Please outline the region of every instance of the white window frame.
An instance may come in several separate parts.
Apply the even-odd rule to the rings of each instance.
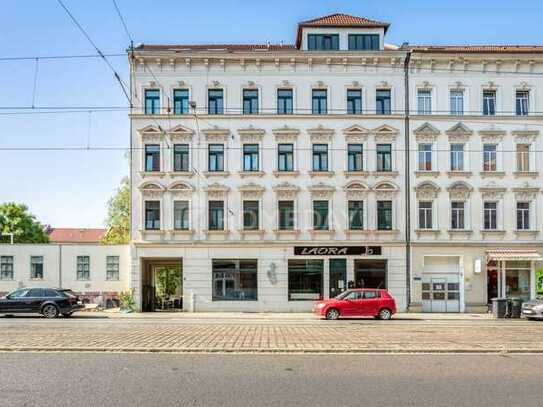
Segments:
[[[434,111],[433,106],[434,99],[433,94],[434,93],[432,88],[417,88],[417,115],[432,115],[433,111]],[[421,92],[427,93],[426,97],[421,96]],[[424,101],[424,106],[421,106],[422,97]],[[427,107],[430,110],[426,110]]]
[[[172,216],[172,229],[175,231],[188,231],[192,230],[192,200],[190,199],[174,199],[170,202],[172,202],[171,210]],[[175,226],[175,202],[181,202],[179,201],[184,201],[188,202],[188,229],[176,229]]]
[[[533,200],[515,200],[514,211],[514,230],[519,231],[530,231],[535,230],[534,225],[534,205],[535,207]],[[518,209],[517,205],[520,203],[528,203],[528,214],[529,228],[518,229],[517,224]]]
[[[417,144],[417,151],[418,171],[426,171],[430,172],[435,170],[434,157],[434,149],[435,143],[421,142]],[[421,159],[421,153],[424,153],[425,159],[428,154],[430,154],[430,168],[429,170],[425,168],[421,169],[422,162]],[[427,145],[431,146],[429,151],[427,150],[421,151],[420,148],[423,145]]]
[[[469,230],[470,226],[469,225],[469,201],[467,200],[460,200],[456,199],[454,200],[450,200],[449,205],[449,229],[461,231],[462,230]],[[464,223],[463,228],[452,229],[453,212],[452,203],[463,203],[464,221]]]
[[[462,172],[467,171],[467,158],[468,154],[466,153],[467,147],[466,149],[467,143],[463,142],[450,142],[449,145],[449,171],[455,171]],[[463,167],[460,169],[453,169],[453,162],[452,158],[453,154],[452,145],[461,145],[463,146],[462,153],[462,159]],[[456,157],[458,152],[454,152]]]
[[[435,206],[434,200],[418,200],[417,203],[417,207],[418,229],[425,230],[434,230],[436,229],[435,218],[435,212],[434,208]],[[424,227],[421,227],[421,223],[420,210],[421,212],[420,204],[423,203],[427,203],[431,204],[429,209],[427,208],[423,209],[426,216],[428,209],[430,212],[430,219],[432,223],[429,228],[425,221]]]
[[[449,91],[449,111],[450,115],[465,115],[466,111],[466,90],[462,88],[450,88]],[[453,103],[452,96],[453,92],[457,92],[461,93],[462,97],[461,96],[462,106],[462,110],[460,114],[457,114],[453,113]],[[457,97],[454,99],[458,99]]]
[[[490,200],[483,200],[482,203],[482,211],[481,216],[482,214],[481,223],[481,230],[484,231],[498,231],[502,230],[502,225],[503,217],[501,216],[502,204],[500,200],[494,200],[488,199]],[[484,220],[485,216],[485,203],[488,203],[496,203],[496,224],[494,229],[486,229]]]

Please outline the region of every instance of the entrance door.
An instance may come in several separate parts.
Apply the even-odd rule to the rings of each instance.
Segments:
[[[439,256],[433,257],[429,256],[424,259],[425,263],[422,280],[422,308],[423,312],[460,312],[460,286],[459,257],[451,257]]]
[[[145,259],[142,263],[142,311],[146,312],[159,311],[178,311],[183,309],[183,290],[182,267],[182,259]]]

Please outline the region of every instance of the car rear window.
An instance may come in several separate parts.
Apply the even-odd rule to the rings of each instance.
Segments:
[[[62,296],[70,298],[74,298],[78,296],[71,290],[59,290],[59,294]]]

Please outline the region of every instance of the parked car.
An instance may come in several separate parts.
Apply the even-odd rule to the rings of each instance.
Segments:
[[[372,316],[378,319],[389,320],[396,311],[396,305],[395,301],[387,291],[383,289],[349,289],[334,298],[316,302],[313,311],[318,315],[323,316],[329,320],[334,320],[340,317],[363,316]]]
[[[75,312],[85,307],[82,302],[70,289],[50,288],[21,288],[10,293],[3,298],[0,298],[0,314],[38,313],[48,318],[56,318],[61,314],[66,317],[70,316]]]
[[[521,311],[523,317],[527,319],[543,319],[543,297],[538,297],[537,299],[528,301],[523,303]]]

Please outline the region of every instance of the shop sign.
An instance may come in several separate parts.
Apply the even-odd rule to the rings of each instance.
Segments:
[[[362,255],[381,255],[382,251],[380,246],[294,246],[294,255],[317,256],[339,256]]]
[[[536,294],[539,295],[543,295],[543,269],[540,269],[536,270]]]

